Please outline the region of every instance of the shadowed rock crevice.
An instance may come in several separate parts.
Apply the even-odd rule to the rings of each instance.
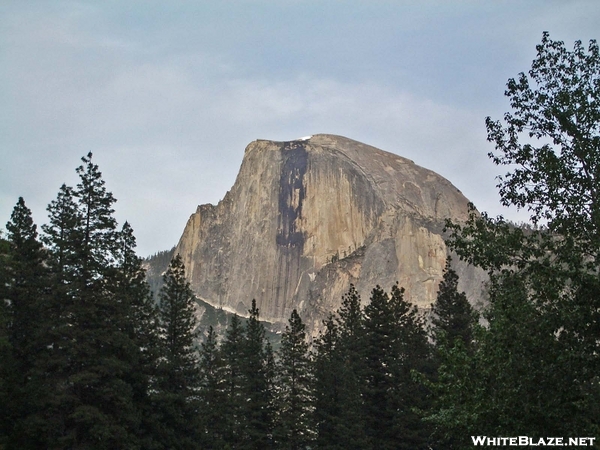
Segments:
[[[302,249],[304,242],[304,233],[298,228],[297,220],[301,217],[302,211],[302,207],[305,197],[304,175],[306,174],[308,163],[308,154],[303,145],[295,142],[288,142],[283,144],[282,149],[282,161],[281,174],[279,186],[279,215],[278,219],[279,223],[276,241],[278,246],[290,248],[297,248],[302,254]]]

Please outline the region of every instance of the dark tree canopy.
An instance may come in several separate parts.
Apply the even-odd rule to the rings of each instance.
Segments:
[[[521,73],[518,78],[509,80],[507,92],[512,110],[504,116],[504,126],[498,121],[487,118],[488,140],[495,144],[497,151],[489,155],[496,164],[511,167],[511,171],[499,179],[498,187],[503,204],[528,209],[534,223],[546,223],[550,231],[575,236],[597,246],[600,222],[600,205],[598,201],[598,188],[600,168],[600,56],[597,41],[590,41],[587,53],[580,40],[576,42],[573,51],[567,50],[563,42],[550,40],[548,33],[544,33],[541,44],[537,46],[537,55],[528,74]]]
[[[495,219],[474,213],[466,224],[447,224],[452,231],[449,243],[459,256],[489,271],[489,310],[484,313],[489,326],[476,330],[476,350],[470,355],[462,345],[445,352],[439,372],[437,411],[430,417],[458,441],[468,429],[489,430],[484,433],[543,435],[552,432],[563,436],[594,434],[600,429],[598,410],[600,391],[597,374],[600,366],[600,206],[598,199],[600,168],[600,54],[596,41],[590,41],[587,52],[579,40],[570,52],[561,41],[552,41],[545,32],[530,71],[508,81],[506,95],[510,101],[511,110],[502,121],[486,120],[488,139],[496,148],[490,155],[493,162],[509,169],[499,180],[498,187],[502,204],[528,210],[533,227],[513,227],[500,217]]]
[[[280,363],[278,378],[278,420],[276,432],[277,448],[293,450],[303,449],[309,447],[313,439],[312,412],[313,399],[312,384],[312,374],[309,353],[309,347],[306,339],[305,326],[296,310],[293,310],[289,319],[289,323],[282,335],[281,348],[279,353]]]
[[[448,256],[443,278],[439,286],[436,301],[432,306],[432,316],[431,320],[433,327],[433,339],[438,344],[444,341],[451,345],[459,338],[466,346],[471,344],[473,337],[473,326],[477,320],[477,314],[469,303],[465,293],[458,290],[458,276],[455,271],[451,268],[451,258]]]
[[[543,229],[526,233],[508,226],[502,219],[491,219],[484,214],[480,220],[475,215],[465,227],[450,225],[457,232],[450,241],[460,255],[482,267],[494,269],[513,264],[522,267],[531,263],[531,258],[540,258],[550,251],[555,258],[574,268],[584,265],[596,273],[600,251],[600,206],[598,195],[600,168],[600,62],[599,46],[595,40],[590,41],[587,53],[581,42],[577,41],[572,51],[568,50],[562,41],[552,41],[545,32],[530,71],[508,81],[506,92],[512,111],[505,114],[503,121],[486,119],[488,138],[495,146],[495,151],[488,153],[494,164],[507,167],[508,171],[497,179],[501,202],[506,205],[529,210],[531,221]]]

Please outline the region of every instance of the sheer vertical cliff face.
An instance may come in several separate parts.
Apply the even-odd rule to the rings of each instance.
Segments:
[[[434,300],[447,257],[442,231],[445,219],[466,220],[468,201],[450,182],[404,158],[340,136],[316,135],[309,138],[288,142],[256,141],[247,146],[239,174],[231,190],[218,205],[201,205],[189,219],[176,250],[183,258],[192,287],[198,296],[211,305],[246,316],[252,299],[256,299],[262,319],[276,323],[286,322],[293,309],[298,309],[313,330],[318,328],[322,318],[339,307],[343,294],[353,282],[365,301],[376,283],[388,289],[397,281],[405,288],[407,298],[420,307],[428,307]],[[465,266],[459,266],[463,287],[473,299],[479,299],[483,274]]]

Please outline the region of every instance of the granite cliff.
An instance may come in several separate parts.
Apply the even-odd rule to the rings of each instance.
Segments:
[[[354,283],[365,302],[376,283],[387,289],[397,281],[406,289],[406,298],[424,309],[434,301],[448,253],[442,234],[445,219],[463,220],[467,218],[468,200],[446,179],[401,157],[343,137],[331,135],[317,135],[288,142],[257,140],[248,145],[234,186],[217,205],[200,205],[188,221],[175,252],[183,256],[191,286],[201,300],[216,307],[245,316],[254,297],[261,312],[261,318],[275,324],[286,322],[295,307],[311,329],[316,330],[327,313],[337,309],[350,283]],[[461,288],[473,299],[480,299],[484,275],[454,258],[455,268],[461,277]]]

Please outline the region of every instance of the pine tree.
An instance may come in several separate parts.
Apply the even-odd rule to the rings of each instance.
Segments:
[[[160,355],[160,344],[158,316],[158,311],[146,280],[146,273],[142,265],[142,260],[135,253],[136,241],[129,223],[125,222],[118,237],[119,250],[116,271],[116,287],[115,291],[116,299],[123,309],[124,320],[123,325],[131,344],[131,367],[128,380],[133,390],[133,401],[140,416],[140,423],[137,433],[141,438],[141,447],[149,449],[153,448],[153,432],[156,428],[154,409],[150,392],[155,389],[155,385]]]
[[[9,257],[9,242],[3,238],[1,230],[0,233],[0,360],[4,362],[0,367],[0,404],[5,405],[9,405],[10,383],[9,377],[13,365],[12,360],[12,350],[9,338],[9,320],[8,305],[6,302],[8,295],[7,288],[9,279],[8,270],[7,272]],[[0,448],[6,448],[8,437],[10,430],[11,420],[9,408],[0,408]]]
[[[337,313],[337,322],[339,329],[339,344],[338,348],[343,364],[339,369],[340,384],[339,382],[341,409],[340,425],[341,441],[347,449],[361,449],[368,448],[368,442],[366,434],[366,416],[362,384],[365,376],[366,366],[365,359],[366,345],[364,323],[365,319],[363,310],[361,306],[361,299],[354,285],[350,284],[349,290],[342,298],[342,303]]]
[[[185,276],[185,269],[180,255],[176,255],[170,264],[164,276],[164,285],[159,294],[159,311],[161,346],[163,352],[156,386],[158,391],[155,399],[160,417],[159,422],[159,438],[164,448],[193,449],[200,448],[197,437],[198,425],[198,398],[200,385],[197,352],[195,346],[195,330],[196,326],[195,309],[195,297]]]
[[[466,347],[470,346],[473,340],[473,327],[477,320],[477,314],[469,303],[465,293],[458,290],[458,276],[455,271],[451,268],[451,258],[448,257],[442,282],[439,285],[436,301],[432,306],[432,316],[431,321],[433,326],[432,333],[434,341],[438,344],[446,341],[451,346],[459,338]]]
[[[50,263],[54,272],[55,282],[55,291],[60,290],[66,291],[69,284],[73,283],[75,276],[75,268],[78,263],[75,251],[75,244],[82,239],[78,234],[81,229],[81,218],[74,197],[73,189],[63,184],[60,188],[56,199],[51,202],[47,209],[49,216],[49,223],[42,226],[44,233],[42,240],[49,250],[52,257]],[[63,301],[68,300],[63,297]]]
[[[245,337],[242,347],[242,379],[244,396],[246,400],[243,405],[243,443],[242,448],[253,449],[269,449],[272,443],[273,421],[272,398],[273,394],[269,380],[268,365],[267,343],[264,326],[259,321],[259,311],[253,299],[245,329]]]
[[[74,192],[74,196],[78,203],[82,226],[80,231],[82,240],[77,247],[81,278],[87,288],[95,281],[102,279],[106,270],[114,264],[118,245],[117,221],[113,216],[114,212],[113,205],[116,201],[112,194],[106,190],[105,183],[97,165],[92,163],[92,154],[88,153],[87,157],[82,158],[83,164],[76,169],[80,180]]]
[[[98,166],[92,163],[92,155],[88,154],[77,169],[80,181],[75,189],[62,185],[56,200],[48,207],[51,222],[44,227],[46,243],[51,255],[54,280],[51,308],[53,343],[53,357],[47,368],[57,387],[55,393],[53,417],[55,435],[50,446],[61,446],[106,448],[125,447],[136,448],[138,444],[139,415],[133,397],[131,376],[139,350],[128,332],[129,304],[119,297],[117,261],[119,253],[119,235],[113,213],[114,196],[106,190]]]
[[[218,347],[216,331],[210,325],[206,339],[201,345],[199,366],[200,380],[200,404],[199,408],[200,414],[200,440],[202,448],[225,448],[225,430],[224,417],[226,417],[226,410],[227,398],[225,388],[225,377],[223,361]]]
[[[316,447],[320,449],[346,449],[343,442],[344,434],[340,423],[343,410],[342,391],[340,371],[342,374],[344,361],[339,348],[339,330],[331,313],[324,322],[325,329],[320,334],[315,343],[314,370],[314,394],[315,398],[314,421],[317,435],[315,441]]]
[[[315,343],[314,376],[315,409],[314,414],[317,433],[316,444],[318,448],[333,449],[368,449],[365,433],[365,415],[361,389],[361,378],[364,374],[364,333],[363,324],[364,320],[360,297],[354,286],[350,285],[349,291],[343,296],[341,306],[336,315],[331,315],[324,323],[325,329]]]
[[[303,449],[309,447],[314,439],[314,428],[312,422],[314,404],[313,401],[311,363],[306,339],[305,326],[296,310],[292,310],[288,325],[282,335],[279,366],[278,419],[276,434],[277,448],[294,450]]]
[[[226,331],[226,336],[220,349],[224,366],[225,387],[226,397],[227,398],[223,423],[225,428],[224,435],[224,439],[227,446],[231,448],[238,448],[242,443],[242,430],[245,419],[243,416],[243,405],[245,401],[243,388],[244,384],[243,377],[243,343],[245,338],[245,334],[239,316],[234,314],[231,318],[229,326]]]
[[[9,395],[5,400],[6,413],[10,414],[9,446],[26,449],[44,445],[44,437],[46,433],[41,412],[48,401],[48,394],[52,389],[46,382],[42,362],[49,357],[49,342],[48,299],[49,278],[46,264],[46,255],[38,238],[37,228],[32,219],[31,212],[26,206],[23,197],[19,199],[7,224],[8,238],[8,251],[5,269],[5,297],[8,301],[7,318],[7,338],[12,352],[3,361],[4,378]]]
[[[365,354],[366,369],[363,381],[365,405],[367,415],[367,434],[372,448],[383,449],[414,449],[427,448],[428,429],[414,410],[426,408],[426,392],[412,377],[412,371],[426,371],[430,353],[422,319],[418,315],[417,309],[404,300],[402,290],[396,284],[392,289],[390,297],[378,286],[372,291],[370,304],[365,307],[365,341],[367,346]]]
[[[342,298],[342,303],[337,313],[337,324],[339,328],[341,342],[348,351],[353,354],[358,355],[362,352],[361,348],[362,344],[361,342],[364,332],[364,314],[361,308],[361,299],[354,285],[350,284],[349,290]],[[361,358],[354,358],[357,361]]]

